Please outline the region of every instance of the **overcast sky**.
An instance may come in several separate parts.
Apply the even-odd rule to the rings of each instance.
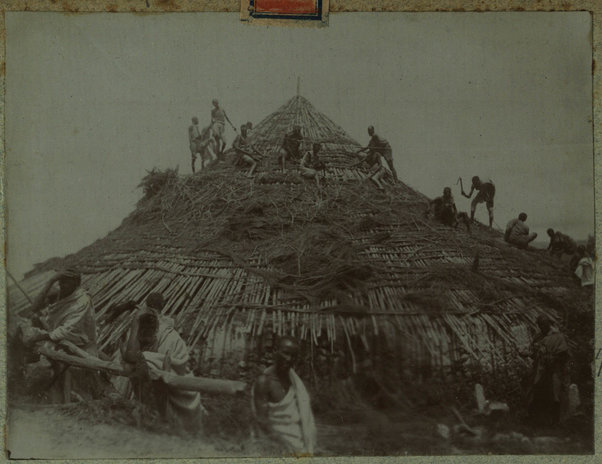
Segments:
[[[456,182],[459,175],[467,182],[473,174],[492,178],[497,186],[495,220],[501,227],[521,211],[528,212],[531,229],[544,236],[546,227],[558,228],[581,240],[594,230],[590,15],[586,13],[355,13],[331,15],[328,29],[288,29],[241,24],[238,14],[218,13],[145,15],[113,14],[7,13],[6,144],[9,270],[18,275],[45,259],[74,252],[112,231],[133,208],[141,193],[136,187],[147,169],[180,166],[180,172],[190,172],[187,130],[191,116],[198,115],[202,125],[208,123],[212,98],[218,98],[236,126],[249,120],[257,123],[296,94],[296,78],[301,77],[301,94],[363,144],[369,140],[365,128],[371,124],[392,144],[397,171],[404,182],[430,196],[437,196],[445,185],[453,187],[459,210],[469,210],[469,201],[461,197]],[[481,205],[476,217],[486,222],[486,209]]]

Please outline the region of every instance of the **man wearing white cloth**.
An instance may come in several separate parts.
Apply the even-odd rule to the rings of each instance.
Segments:
[[[200,428],[203,409],[199,392],[181,390],[165,385],[162,381],[162,372],[165,371],[179,375],[190,375],[188,366],[189,358],[189,351],[187,345],[175,329],[173,319],[159,314],[165,303],[163,296],[159,293],[152,293],[147,297],[145,307],[138,308],[133,318],[127,343],[123,355],[123,361],[142,367],[152,382],[162,415],[173,425],[192,431]]]
[[[252,407],[260,429],[269,436],[280,442],[288,451],[298,454],[312,455],[316,444],[316,429],[313,414],[311,408],[309,395],[302,381],[295,372],[293,368],[299,352],[299,345],[295,339],[286,336],[280,338],[274,364],[265,370],[263,374],[258,377],[253,388]]]

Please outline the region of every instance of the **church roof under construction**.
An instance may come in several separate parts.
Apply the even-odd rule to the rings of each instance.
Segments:
[[[390,348],[404,351],[404,364],[445,367],[466,355],[493,370],[529,342],[537,314],[546,313],[556,320],[562,312],[591,307],[591,301],[580,298],[581,290],[567,269],[541,252],[518,250],[505,244],[500,234],[477,224],[468,233],[464,228],[452,229],[425,217],[428,198],[400,182],[379,193],[361,168],[350,168],[360,145],[301,96],[296,96],[253,128],[251,140],[265,156],[252,180],[230,163],[219,163],[194,175],[180,175],[174,171],[152,171],[140,184],[145,193],[132,214],[115,230],[75,254],[41,264],[26,276],[21,285],[33,295],[42,288],[49,270],[63,266],[78,266],[84,274],[83,285],[90,291],[97,313],[100,347],[110,353],[130,322],[125,313],[113,320],[107,309],[113,304],[131,299],[142,301],[151,292],[162,291],[168,303],[164,312],[174,318],[187,343],[210,345],[215,330],[231,331],[252,338],[273,333],[289,333],[317,344],[319,339],[343,343],[353,356],[352,339],[379,336]],[[321,159],[326,163],[325,178],[320,187],[291,170],[286,175],[277,171],[277,152],[284,135],[295,124],[301,125],[308,149],[315,140],[322,144]],[[9,287],[11,312],[24,310],[28,302],[14,287]]]

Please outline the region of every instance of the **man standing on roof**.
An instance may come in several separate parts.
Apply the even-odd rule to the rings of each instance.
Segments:
[[[492,181],[482,182],[478,176],[474,176],[472,179],[471,191],[467,195],[462,188],[461,194],[470,200],[474,190],[478,190],[478,194],[474,198],[471,203],[471,220],[474,221],[474,217],[477,204],[485,202],[489,216],[489,226],[491,229],[493,222],[493,214],[495,190],[495,186]]]
[[[537,233],[530,233],[529,228],[525,223],[527,219],[527,214],[523,212],[519,214],[518,218],[516,218],[508,222],[504,236],[505,241],[520,248],[527,248],[529,243],[533,241],[537,237]]]
[[[251,166],[246,176],[251,177],[256,169],[258,160],[255,158],[258,154],[248,142],[247,137],[248,126],[245,124],[240,127],[240,133],[234,140],[233,145],[236,155],[235,164],[236,166],[247,165]]]
[[[533,342],[531,355],[534,360],[533,368],[527,396],[529,414],[532,421],[539,425],[544,425],[548,426],[557,424],[566,411],[566,407],[568,400],[568,389],[570,382],[568,366],[570,358],[568,343],[564,335],[552,326],[552,321],[546,316],[542,314],[536,319],[540,332]]]
[[[575,241],[570,237],[558,231],[555,231],[551,228],[547,229],[547,233],[550,238],[550,242],[547,249],[552,256],[562,257],[563,254],[571,255],[575,253],[577,249],[577,245]]]
[[[145,384],[151,383],[153,392],[152,396],[163,417],[170,423],[188,430],[196,430],[200,428],[203,409],[199,392],[179,390],[168,386],[162,381],[162,373],[166,372],[178,375],[189,375],[189,351],[187,345],[175,329],[173,319],[160,314],[166,303],[161,293],[150,293],[147,298],[145,305],[137,308],[133,316],[126,345],[121,348],[122,359],[131,368],[136,367],[137,377],[132,383],[135,390],[142,391]],[[132,304],[127,301],[126,305]]]
[[[291,337],[285,336],[280,338],[275,356],[275,363],[264,371],[257,379],[252,389],[252,408],[258,425],[261,431],[281,444],[287,451],[296,453],[313,454],[316,442],[316,428],[309,396],[304,384],[293,369],[300,349],[297,341]]]
[[[47,313],[38,318],[43,328],[33,328],[30,333],[24,335],[24,342],[30,345],[43,341],[49,341],[57,343],[63,340],[70,342],[92,355],[97,357],[98,351],[96,341],[97,334],[94,308],[90,296],[81,286],[81,273],[76,269],[70,268],[62,271],[53,276],[46,284],[34,302],[32,308],[33,315],[38,315],[46,305],[52,288],[57,282],[59,288],[56,300],[47,307]],[[95,386],[95,373],[72,367],[67,368],[63,365],[58,363],[52,366],[56,374],[56,379],[51,388],[52,402],[70,402],[72,393],[81,393]]]
[[[361,153],[368,150],[368,156],[378,153],[383,156],[395,182],[399,181],[393,162],[392,153],[392,149],[388,141],[376,134],[373,126],[368,126],[368,135],[371,137],[368,146],[361,149],[358,153]]]
[[[227,121],[233,126],[226,113],[225,110],[220,107],[217,99],[213,99],[212,103],[214,107],[211,112],[211,125],[215,139],[217,143],[217,154],[221,157],[226,146],[225,129],[225,122]]]
[[[324,170],[325,166],[323,162],[319,158],[318,154],[321,148],[321,144],[316,142],[317,143],[313,143],[312,151],[307,151],[303,157],[300,163],[300,170],[303,177],[315,179],[318,186],[320,186],[318,171]]]
[[[199,122],[198,117],[192,117],[192,125],[190,125],[188,129],[189,141],[189,147],[190,147],[192,162],[191,160],[192,171],[194,174],[195,170],[195,162],[197,153],[201,153],[201,149],[199,147],[202,141],[201,131],[198,126]]]
[[[286,160],[299,160],[300,156],[300,147],[303,137],[300,125],[294,125],[292,131],[285,134],[281,147],[284,152],[280,157],[282,165],[282,171],[286,173]]]

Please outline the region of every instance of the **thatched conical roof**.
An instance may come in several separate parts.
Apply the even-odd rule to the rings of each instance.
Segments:
[[[98,319],[100,346],[107,353],[114,351],[129,322],[127,313],[113,320],[107,309],[114,303],[130,299],[141,301],[152,291],[162,291],[168,302],[165,313],[173,318],[189,345],[202,348],[208,368],[224,369],[223,353],[231,353],[226,359],[237,363],[277,334],[289,333],[300,338],[312,349],[317,346],[341,353],[349,370],[366,356],[393,360],[395,368],[405,372],[460,371],[469,364],[487,372],[506,372],[531,340],[537,315],[544,313],[561,322],[565,314],[592,308],[568,270],[541,253],[516,250],[503,242],[500,234],[476,225],[471,232],[451,229],[424,217],[427,198],[400,182],[381,193],[365,178],[365,171],[344,168],[351,163],[350,155],[359,145],[299,95],[257,125],[252,136],[255,144],[267,154],[258,176],[251,180],[226,162],[191,176],[180,176],[176,171],[152,172],[142,182],[145,194],[134,211],[116,230],[75,254],[37,266],[21,284],[33,294],[41,288],[50,269],[67,265],[80,267],[85,274],[84,285],[93,297]],[[319,140],[325,145],[323,157],[327,164],[327,180],[319,187],[294,172],[283,175],[271,170],[281,139],[293,124],[300,124],[309,141]],[[26,309],[27,302],[14,287],[9,287],[11,313]]]

